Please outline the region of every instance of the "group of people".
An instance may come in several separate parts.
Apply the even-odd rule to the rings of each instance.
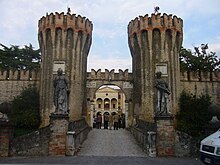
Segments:
[[[113,115],[104,114],[103,121],[104,119],[104,129],[110,129],[110,130],[112,129],[117,130],[121,128],[125,128],[125,116],[123,115],[121,116],[117,114]],[[99,129],[103,128],[102,127],[102,118],[101,114],[98,114],[96,118],[95,119],[94,127],[98,128]]]

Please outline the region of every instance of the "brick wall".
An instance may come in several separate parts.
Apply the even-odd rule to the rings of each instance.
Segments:
[[[51,133],[49,143],[49,155],[53,156],[58,155],[62,156],[65,155],[66,151],[66,136],[68,129],[68,125],[69,119],[68,115],[59,115],[51,114],[50,119],[50,125]]]
[[[9,122],[5,120],[0,120],[0,157],[7,157],[9,155],[9,151],[10,141],[12,139],[13,131],[13,127],[12,123]]]
[[[175,149],[174,144],[175,146],[174,131],[174,125],[173,118],[171,117],[156,117],[157,131],[157,138],[156,142],[157,154],[159,156],[174,156],[175,154]]]

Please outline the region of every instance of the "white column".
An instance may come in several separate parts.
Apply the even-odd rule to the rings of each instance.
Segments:
[[[94,117],[93,119],[93,114],[95,109],[93,108],[95,108],[94,101],[95,100],[91,100],[90,103],[91,107],[90,105],[90,126],[93,127]]]
[[[128,106],[129,102],[127,101],[125,101],[125,126],[127,129],[128,125]]]

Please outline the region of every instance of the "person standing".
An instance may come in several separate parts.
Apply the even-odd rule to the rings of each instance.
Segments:
[[[98,129],[101,129],[102,121],[102,116],[99,114],[98,113],[97,120],[97,125]]]
[[[115,114],[113,118],[114,122],[114,130],[118,130],[118,124],[119,118],[118,114]]]
[[[122,115],[122,127],[124,130],[125,126],[125,115]]]
[[[119,114],[118,123],[118,128],[120,129],[122,125],[121,122],[122,122],[121,117]]]
[[[109,128],[111,131],[113,124],[113,118],[111,114],[109,116]]]
[[[108,129],[109,116],[106,114],[104,114],[104,129]]]

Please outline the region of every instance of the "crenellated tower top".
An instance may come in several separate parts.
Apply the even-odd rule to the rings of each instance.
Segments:
[[[144,30],[151,30],[158,29],[161,31],[166,31],[167,29],[174,30],[175,30],[181,34],[182,34],[183,20],[174,15],[173,17],[172,14],[168,15],[164,13],[161,17],[161,14],[159,13],[157,14],[151,14],[151,17],[147,16],[149,15],[147,13],[144,17],[142,16],[136,17],[135,19],[130,21],[128,27],[128,32],[129,36],[135,34],[133,33],[138,33]]]
[[[55,14],[51,13],[48,15],[47,13],[46,17],[44,16],[38,21],[39,31],[45,31],[48,29],[55,29],[60,28],[64,30],[71,29],[73,29],[73,31],[77,31],[77,32],[81,31],[91,35],[92,33],[93,25],[91,21],[85,17],[81,17],[80,15],[76,16],[76,14],[72,14],[68,13],[65,15],[63,11],[62,13],[55,12]]]

